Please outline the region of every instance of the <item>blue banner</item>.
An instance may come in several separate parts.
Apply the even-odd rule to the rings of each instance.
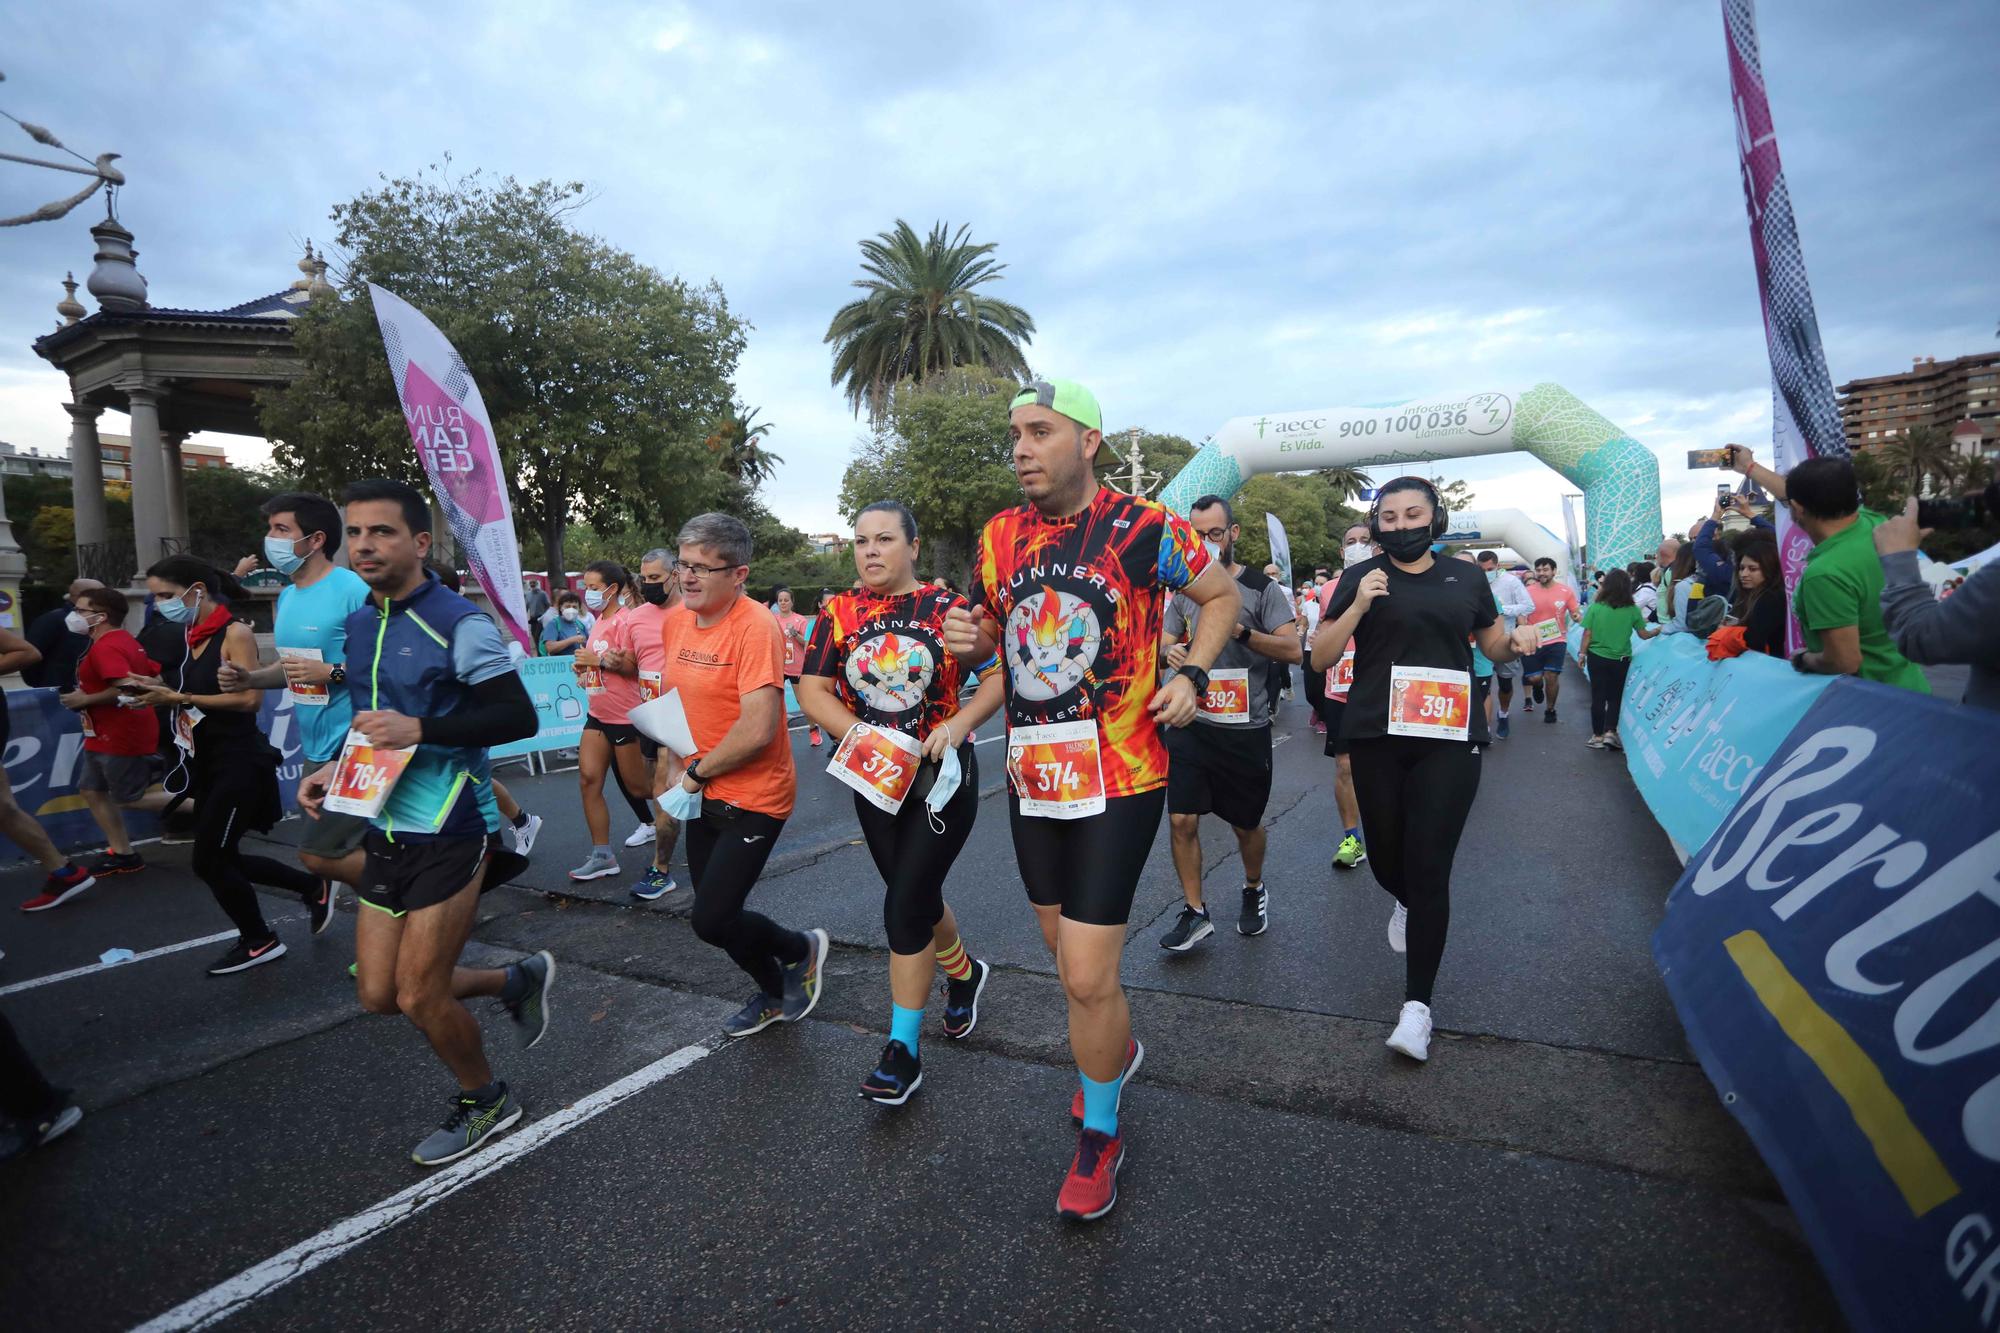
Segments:
[[[1865,1329],[1993,1328],[2000,1309],[2000,957],[2000,716],[1844,677],[1826,685],[1788,737],[1745,782],[1743,798],[1687,866],[1654,939],[1654,955],[1702,1066],[1777,1176],[1852,1324]]]
[[[1711,663],[1704,639],[1683,632],[1635,642],[1618,728],[1631,776],[1656,819],[1685,853],[1702,846],[1757,778],[1766,761],[1833,678],[1800,674],[1782,660],[1755,653]]]
[[[496,760],[545,750],[574,748],[579,744],[588,707],[587,696],[576,680],[571,657],[562,656],[523,659],[517,662],[517,670],[536,709],[539,730],[533,737],[491,748],[489,757]]]

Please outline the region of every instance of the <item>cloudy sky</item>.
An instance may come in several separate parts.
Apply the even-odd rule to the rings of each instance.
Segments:
[[[1715,3],[964,5],[942,1],[859,10],[821,4],[110,4],[20,6],[0,22],[0,109],[49,126],[85,155],[118,150],[130,183],[121,200],[156,304],[214,309],[285,287],[305,238],[326,239],[330,204],[450,153],[465,168],[587,182],[598,194],[581,223],[662,270],[717,281],[753,326],[739,391],[777,425],[773,509],[807,531],[839,527],[831,496],[860,429],[829,382],[823,330],[857,272],[857,240],[902,219],[967,223],[1009,266],[996,291],[1036,317],[1032,364],[1092,384],[1114,428],[1135,425],[1201,439],[1228,417],[1559,381],[1661,454],[1670,530],[1704,507],[1716,475],[1685,472],[1686,448],[1770,439],[1767,365],[1735,154],[1722,23]],[[2000,111],[1990,87],[1998,10],[1981,0],[1908,6],[1771,0],[1761,7],[1766,76],[1835,382],[1991,348],[2000,314],[2000,214],[1992,174]],[[89,270],[95,203],[62,222],[0,232],[0,437],[23,447],[63,447],[65,383],[28,348],[53,322],[60,277]],[[1445,465],[1488,505],[1516,505],[1557,526],[1561,479],[1519,456]],[[0,216],[69,192],[74,178],[0,164]],[[263,444],[229,438],[233,457],[257,462]],[[14,151],[41,151],[4,123]]]

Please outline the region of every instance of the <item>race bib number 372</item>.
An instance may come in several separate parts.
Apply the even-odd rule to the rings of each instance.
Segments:
[[[895,815],[910,792],[921,758],[921,749],[915,741],[903,733],[859,722],[843,739],[826,767],[829,773],[881,810]]]
[[[1106,804],[1097,726],[1093,720],[1015,727],[1008,732],[1008,770],[1024,816],[1064,819],[1082,818],[1102,813]]]
[[[1463,672],[1396,665],[1391,672],[1387,726],[1388,734],[1460,741],[1467,740],[1471,705],[1470,674]]]

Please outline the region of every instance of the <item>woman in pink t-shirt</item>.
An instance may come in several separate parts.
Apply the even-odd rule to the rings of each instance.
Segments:
[[[813,619],[797,612],[793,594],[789,587],[780,584],[775,590],[772,610],[780,629],[783,642],[782,673],[796,695],[796,686],[802,672],[807,646],[813,625]],[[809,726],[809,741],[815,747],[822,744],[822,734],[818,726]]]
[[[640,751],[638,730],[629,721],[629,710],[640,701],[637,658],[632,633],[632,576],[622,565],[606,560],[591,563],[583,573],[583,602],[596,618],[570,662],[588,701],[588,715],[579,747],[579,778],[582,802],[592,846],[587,859],[568,874],[580,882],[620,873],[610,842],[610,817],[603,790],[607,773],[614,775],[620,791],[643,826],[652,828],[652,808],[646,796],[653,787],[646,760]]]

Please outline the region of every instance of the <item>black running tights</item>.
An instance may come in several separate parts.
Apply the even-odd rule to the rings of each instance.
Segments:
[[[1430,1004],[1450,920],[1449,883],[1454,854],[1479,785],[1481,758],[1471,744],[1416,737],[1390,736],[1351,740],[1349,752],[1370,866],[1379,883],[1407,909],[1406,999]]]
[[[241,851],[240,841],[249,830],[241,806],[224,790],[198,798],[191,869],[203,881],[245,941],[260,942],[275,937],[260,910],[255,884],[263,884],[298,893],[302,898],[315,894],[319,879],[298,866]]]
[[[18,1038],[10,1022],[0,1014],[0,1113],[16,1119],[31,1122],[49,1113],[62,1096],[46,1080]]]
[[[685,843],[694,895],[691,923],[698,939],[723,950],[754,980],[766,997],[781,998],[783,989],[780,965],[804,962],[810,951],[804,936],[744,907],[785,823],[781,819],[711,800],[705,802],[701,817],[685,824]]]
[[[943,884],[977,820],[979,796],[977,766],[971,744],[961,744],[961,786],[940,812],[933,814],[913,792],[896,815],[885,812],[855,793],[855,809],[869,851],[885,883],[884,916],[886,935],[892,952],[904,955],[932,952],[933,932],[944,911]],[[931,821],[936,818],[945,831],[938,834]]]
[[[1622,707],[1622,697],[1630,666],[1629,658],[1608,658],[1592,653],[1587,660],[1591,699],[1591,730],[1593,735],[1603,735],[1618,728]]]

